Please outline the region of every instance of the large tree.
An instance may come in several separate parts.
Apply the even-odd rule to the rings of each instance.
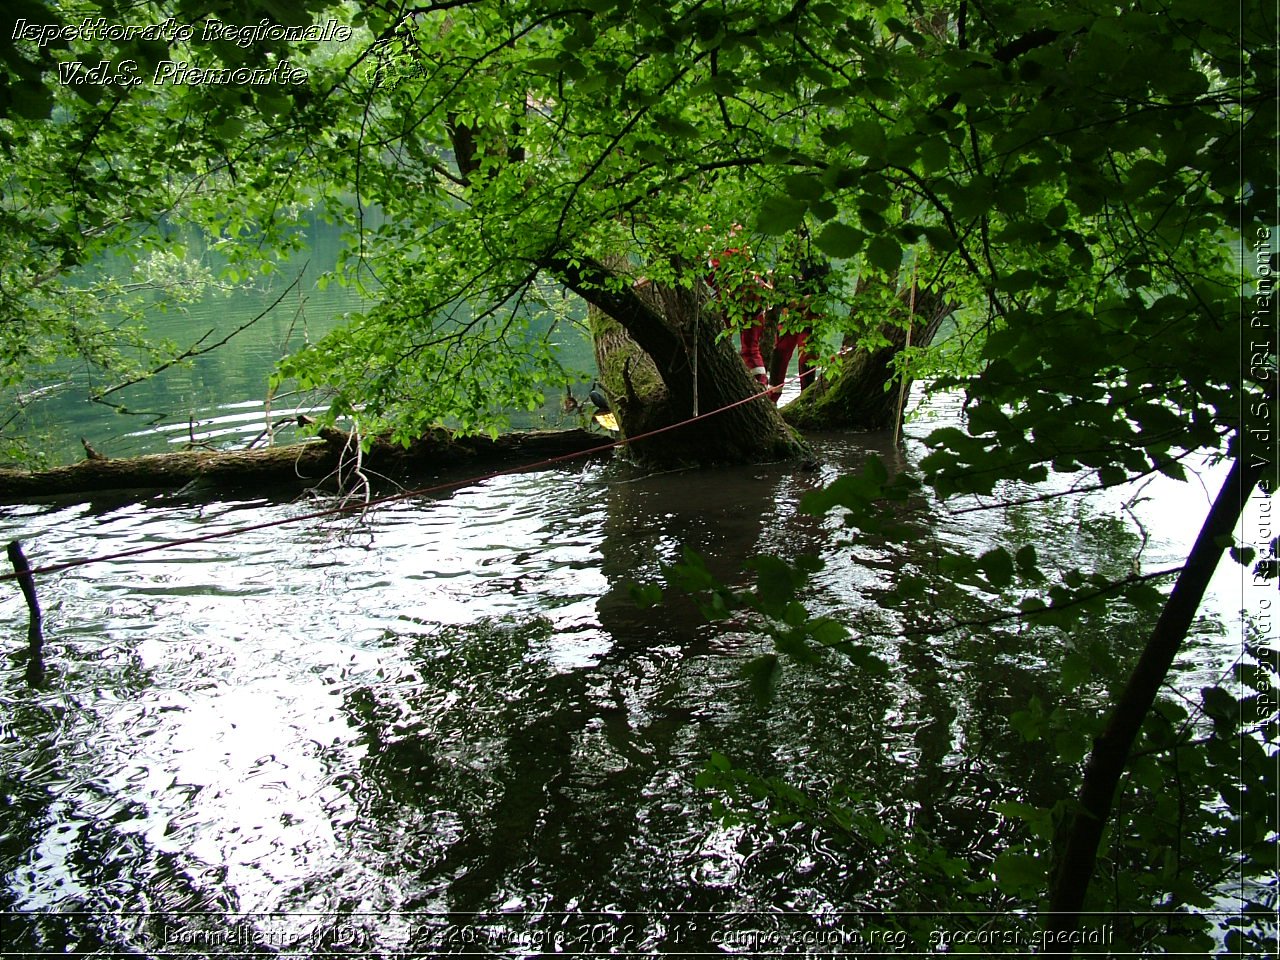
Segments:
[[[1259,483],[1275,488],[1276,314],[1271,298],[1277,187],[1260,166],[1277,143],[1276,62],[1261,4],[1232,9],[1204,0],[932,3],[688,2],[648,5],[445,0],[421,5],[224,4],[217,15],[228,22],[354,23],[345,43],[68,38],[41,46],[6,27],[0,48],[7,70],[0,144],[13,166],[5,188],[3,286],[4,327],[5,374],[12,377],[47,332],[79,351],[96,345],[94,329],[59,312],[61,273],[113,244],[174,242],[146,227],[184,219],[229,238],[245,262],[288,245],[300,212],[318,207],[350,228],[341,280],[378,286],[382,303],[285,365],[284,374],[334,388],[334,415],[356,410],[407,439],[444,416],[482,430],[562,377],[549,339],[530,336],[530,320],[569,288],[615,320],[656,369],[653,427],[749,397],[751,385],[701,284],[709,238],[745,221],[758,264],[784,272],[802,224],[837,267],[818,336],[874,352],[911,324],[914,303],[963,308],[945,348],[893,352],[898,365],[942,372],[968,395],[964,426],[935,432],[922,474],[937,496],[985,495],[1071,473],[1111,487],[1157,471],[1180,477],[1191,454],[1220,455],[1235,466],[1090,763],[1077,804],[1063,804],[1053,903],[1069,925],[1082,904],[1117,780],[1243,503]],[[1032,543],[947,567],[1047,622],[1099,597],[1153,605],[1149,576],[1108,586],[1074,570],[1043,599],[1009,594],[1045,590]],[[704,455],[777,455],[791,439],[766,399],[705,422],[692,449]],[[167,59],[205,67],[273,67],[285,58],[308,72],[298,84],[156,84],[156,65]],[[143,82],[133,85],[58,84],[58,63],[136,60]],[[28,5],[16,13],[35,23],[124,14],[112,5]],[[187,2],[129,7],[128,19],[205,21],[208,9]],[[861,509],[882,486],[875,476],[849,480],[826,499]]]
[[[451,3],[420,5],[233,5],[212,15],[193,3],[130,7],[128,23],[195,24],[191,38],[171,28],[120,41],[92,24],[120,20],[111,5],[28,6],[6,35],[8,146],[12,158],[9,309],[39,320],[23,325],[106,367],[124,364],[111,341],[146,347],[145,338],[85,323],[100,288],[71,285],[85,302],[66,312],[66,271],[107,249],[180,247],[181,231],[148,231],[148,225],[192,223],[222,239],[247,270],[266,267],[294,241],[298,218],[317,209],[348,226],[350,246],[338,279],[377,290],[381,305],[285,365],[285,374],[334,389],[333,415],[353,411],[407,439],[444,417],[470,430],[501,426],[505,410],[530,406],[565,379],[546,335],[531,335],[531,321],[555,312],[557,290],[569,289],[619,322],[655,370],[657,391],[630,409],[640,430],[719,410],[751,395],[752,383],[733,361],[732,331],[747,314],[707,297],[705,262],[737,220],[751,226],[759,273],[776,272],[774,313],[786,306],[786,276],[798,266],[791,229],[855,209],[820,197],[837,157],[853,155],[823,144],[831,120],[875,118],[871,97],[847,97],[837,109],[831,90],[901,43],[901,26],[871,14],[843,25],[833,9],[763,3],[726,11],[697,4],[650,7]],[[798,446],[765,400],[734,408],[659,449],[704,459],[778,456]],[[820,235],[817,247],[840,258],[818,332],[833,341],[881,329],[882,316],[851,316],[841,293],[860,271],[897,272],[902,250],[882,244],[859,262],[860,241],[845,229]],[[290,41],[269,30],[227,29],[264,18],[272,24],[339,23],[341,41]],[[39,350],[14,336],[6,380],[15,385]],[[899,205],[898,190],[884,180],[867,203]],[[267,83],[243,82],[253,69],[275,69]],[[894,373],[882,364],[872,372],[877,389]],[[643,296],[633,284],[642,275],[656,295]],[[111,84],[89,72],[106,61]]]

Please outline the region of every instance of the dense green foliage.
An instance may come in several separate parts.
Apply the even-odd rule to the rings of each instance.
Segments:
[[[355,29],[344,43],[27,41],[0,38],[7,74],[0,146],[9,162],[0,234],[1,382],[13,389],[53,350],[116,366],[111,330],[67,290],[69,271],[126,242],[142,258],[179,255],[177,232],[154,232],[156,224],[191,224],[231,241],[246,270],[269,269],[303,212],[316,208],[347,225],[350,251],[335,280],[378,285],[382,304],[284,365],[280,375],[333,389],[333,415],[353,412],[406,438],[447,416],[474,430],[501,426],[505,409],[532,405],[564,378],[543,318],[557,307],[559,279],[583,291],[628,288],[631,278],[579,269],[624,253],[629,271],[686,287],[698,283],[709,238],[747,222],[759,260],[784,266],[802,224],[837,268],[827,333],[858,338],[874,326],[876,306],[849,302],[856,276],[897,277],[905,264],[966,307],[940,384],[967,391],[966,426],[934,433],[922,478],[938,496],[1011,493],[1061,474],[1110,487],[1156,471],[1181,477],[1190,454],[1218,454],[1262,468],[1266,492],[1275,485],[1275,307],[1251,281],[1269,277],[1277,194],[1263,163],[1277,143],[1276,54],[1262,4],[1233,8],[1204,0],[935,3],[562,3],[462,1],[415,6],[227,3],[217,15],[230,22],[313,23],[333,17]],[[1165,703],[1149,719],[1122,801],[1131,840],[1112,842],[1113,885],[1089,902],[1110,907],[1205,907],[1214,883],[1271,841],[1254,807],[1275,785],[1254,734],[1275,738],[1271,620],[1238,665],[1260,717],[1241,737],[1219,686],[1192,716]],[[1044,568],[1029,537],[979,558],[954,554],[904,569],[895,603],[966,585],[1052,637],[1069,636],[1076,617],[1125,611],[1147,624],[1163,603],[1159,577]],[[774,623],[784,651],[799,655],[810,641],[844,650],[862,671],[879,669],[837,624],[793,606],[799,581],[778,562],[761,559],[759,594],[734,600]],[[1001,893],[1033,904],[1045,885],[1048,844],[1063,813],[1007,803],[1005,815],[1027,823],[1026,848],[1005,851],[997,870]],[[300,85],[159,85],[149,80],[162,59],[216,67],[270,66],[284,57],[308,72]],[[196,4],[84,3],[19,5],[31,22],[200,20]],[[1077,765],[1100,724],[1094,712],[1031,704],[1013,723]],[[814,508],[844,508],[887,540],[920,533],[878,512],[888,474],[841,480]],[[57,84],[56,62],[131,59],[142,65],[135,86]],[[1069,688],[1094,678],[1093,651],[1079,650],[1062,661]],[[1175,861],[1152,871],[1149,854],[1194,829]],[[903,848],[956,880],[920,837]],[[1170,777],[1190,784],[1171,811],[1159,785]],[[753,670],[763,692],[777,664],[763,660]],[[685,586],[705,586],[693,566],[671,576]],[[1175,931],[1202,948],[1203,929]]]
[[[180,246],[177,234],[148,232],[153,223],[191,222],[228,240],[252,268],[268,269],[304,210],[319,207],[351,228],[351,253],[339,280],[376,283],[388,292],[381,307],[285,367],[286,374],[336,387],[335,413],[360,405],[405,436],[445,415],[482,427],[501,422],[501,408],[533,404],[539,384],[559,379],[548,343],[528,337],[528,319],[549,309],[544,279],[563,261],[628,250],[638,272],[693,284],[709,242],[699,226],[755,220],[759,256],[777,262],[766,238],[810,222],[821,250],[856,272],[897,272],[907,250],[917,250],[924,282],[952,288],[994,338],[973,436],[931,463],[994,479],[999,469],[1034,478],[1046,463],[1138,471],[1162,464],[1179,450],[1218,444],[1239,364],[1228,326],[1240,294],[1222,240],[1273,206],[1272,185],[1246,182],[1239,156],[1263,156],[1274,126],[1266,51],[1238,41],[1263,34],[1263,18],[1239,23],[1204,4],[917,7],[886,2],[851,11],[826,3],[639,7],[602,2],[585,5],[458,3],[408,7],[230,3],[216,15],[230,24],[336,22],[355,27],[346,42],[201,41],[51,41],[5,38],[10,116],[2,133],[13,173],[6,195],[5,308],[25,334],[6,338],[6,382],[38,358],[35,330],[100,363],[119,363],[90,309],[58,309],[60,271],[127,242],[142,258],[147,245]],[[195,23],[208,14],[191,4],[71,4],[14,8],[27,22]],[[284,59],[308,72],[304,84],[155,84],[157,66],[169,59],[220,69],[266,67]],[[54,64],[136,63],[134,85],[57,82]],[[365,208],[385,214],[381,227],[367,227]]]

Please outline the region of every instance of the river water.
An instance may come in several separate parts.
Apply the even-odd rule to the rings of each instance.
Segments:
[[[1126,569],[1138,538],[1113,496],[930,518],[935,541],[902,550],[850,538],[837,521],[799,513],[798,498],[876,453],[901,466],[884,435],[817,437],[820,470],[778,465],[647,474],[601,458],[466,485],[381,506],[363,516],[304,522],[67,570],[39,581],[46,617],[48,681],[35,691],[24,683],[26,610],[14,588],[0,594],[4,673],[0,678],[0,794],[8,806],[0,832],[0,905],[11,912],[6,949],[25,951],[331,953],[534,956],[552,932],[564,952],[753,953],[748,940],[725,942],[724,930],[759,923],[753,912],[879,911],[912,899],[911,882],[871,842],[854,842],[812,822],[734,823],[716,815],[716,792],[694,784],[714,752],[761,776],[779,776],[817,796],[837,784],[888,831],[925,830],[956,856],[989,861],[1015,828],[991,810],[1000,799],[1051,804],[1067,781],[1038,744],[1024,742],[1007,719],[1034,697],[1057,698],[1063,638],[999,628],[893,640],[910,619],[878,608],[873,599],[940,544],[983,550],[1035,529],[1044,561],[1116,572]],[[785,667],[773,703],[758,701],[741,675],[744,663],[772,647],[760,624],[745,615],[708,623],[686,597],[646,610],[632,601],[631,584],[651,581],[687,547],[701,552],[716,575],[744,586],[743,562],[755,553],[818,554],[827,564],[805,591],[811,611],[831,613],[866,636],[892,668],[886,677],[864,673],[835,655]],[[264,498],[200,503],[162,496],[140,503],[106,497],[85,505],[0,507],[0,540],[23,539],[33,565],[51,564],[301,514],[316,504]],[[1240,567],[1222,570],[1177,683],[1190,692],[1216,679],[1239,652]],[[1140,513],[1151,527],[1144,570],[1179,560],[1216,488],[1219,467],[1201,485],[1163,482]],[[945,400],[912,424],[906,459],[920,456],[919,435],[957,415]],[[958,597],[954,616],[968,616],[982,598]]]
[[[819,469],[785,464],[650,474],[601,457],[480,481],[379,506],[365,515],[305,521],[78,567],[40,578],[48,677],[38,690],[25,683],[26,608],[12,584],[0,591],[0,907],[4,950],[20,953],[439,955],[527,956],[554,953],[762,954],[755,932],[808,917],[852,955],[896,951],[903,943],[876,912],[920,904],[929,894],[897,855],[903,836],[925,836],[966,863],[988,864],[1020,828],[992,809],[1001,800],[1050,805],[1076,777],[1015,731],[1008,718],[1033,700],[1062,701],[1062,659],[1088,639],[1007,625],[901,637],[921,620],[973,619],[990,612],[991,598],[963,590],[908,615],[876,604],[904,571],[924,571],[944,547],[979,553],[1032,536],[1046,565],[1123,575],[1138,557],[1144,571],[1178,564],[1187,551],[1224,471],[1206,465],[1190,483],[1154,482],[1129,512],[1121,504],[1133,491],[964,513],[937,504],[922,506],[928,537],[903,549],[851,535],[835,520],[802,514],[799,498],[878,453],[896,470],[920,458],[924,433],[960,417],[954,398],[938,398],[916,411],[903,452],[881,434],[814,437]],[[119,396],[133,416],[83,404],[84,384],[70,380],[27,415],[59,460],[75,457],[82,433],[111,456],[165,449],[193,441],[246,443],[284,403],[263,403],[271,362],[362,304],[351,291],[307,289],[223,349]],[[832,655],[785,667],[771,703],[753,694],[742,668],[773,645],[761,623],[744,614],[708,623],[687,596],[642,609],[631,595],[688,547],[729,585],[747,586],[743,563],[757,553],[818,555],[826,564],[803,592],[810,610],[846,622],[891,668],[882,677]],[[34,566],[62,563],[305,514],[324,504],[267,495],[216,501],[103,495],[88,504],[0,506],[0,540],[21,539]],[[1223,565],[1175,681],[1193,699],[1240,655],[1242,568]],[[816,799],[806,815],[757,801],[755,816],[695,780],[717,754],[756,778],[778,777]],[[279,294],[266,289],[196,305],[167,332],[177,339],[242,322]],[[1127,663],[1148,626],[1115,618],[1086,627]],[[835,795],[861,819],[852,833],[823,825],[824,798]],[[787,942],[786,953],[820,953],[813,939]],[[568,365],[583,365],[590,351],[566,342]]]

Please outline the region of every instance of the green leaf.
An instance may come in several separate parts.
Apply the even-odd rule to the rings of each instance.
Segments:
[[[846,259],[855,256],[861,249],[867,235],[842,223],[829,223],[815,239],[816,245],[827,255],[837,259]]]
[[[728,758],[717,752],[712,752],[706,766],[695,777],[694,784],[698,789],[718,788],[723,787],[729,781],[727,775],[732,773],[732,766]]]
[[[1039,573],[1037,552],[1033,545],[1028,544],[1020,548],[1015,555],[1015,562],[1020,573],[1024,576],[1035,575]]]
[[[574,58],[535,57],[525,61],[524,66],[529,72],[554,76],[562,71],[566,62],[574,61]]]
[[[747,562],[747,567],[757,572],[757,591],[764,612],[778,619],[785,619],[788,604],[794,599],[797,590],[806,580],[805,575],[778,557],[770,555],[758,555]]]
[[[993,811],[1007,818],[1024,822],[1039,836],[1045,839],[1051,839],[1053,828],[1053,816],[1050,810],[1017,801],[1000,801],[991,805]]]
[[[822,199],[813,203],[810,208],[810,212],[815,219],[819,221],[826,221],[832,219],[839,213],[839,209],[836,204],[827,199]]]
[[[629,594],[636,605],[643,609],[660,604],[663,598],[661,587],[655,583],[642,584],[629,584]]]
[[[933,173],[946,168],[951,158],[951,144],[942,137],[929,137],[919,144],[919,154],[925,173]]]
[[[1235,730],[1240,720],[1240,707],[1235,697],[1220,686],[1201,688],[1201,694],[1205,714],[1213,720],[1216,732],[1221,735],[1228,734]]]
[[[887,479],[887,471],[878,457],[873,457],[864,464],[862,473],[858,475],[843,475],[821,490],[811,491],[801,499],[801,511],[813,515],[822,515],[839,506],[845,507],[855,512],[857,522],[865,522],[873,518],[866,512],[869,506],[884,495],[884,484]]]
[[[790,601],[785,607],[782,618],[783,622],[790,627],[798,627],[803,625],[809,621],[808,612],[804,605],[797,601]]]
[[[886,137],[879,121],[867,119],[853,119],[843,128],[832,133],[835,137],[861,155],[871,157],[880,157],[884,152],[886,144]]]
[[[1046,877],[1046,861],[1029,854],[1010,851],[1005,851],[998,856],[992,868],[1002,892],[1021,898],[1031,898],[1044,891]]]
[[[1232,545],[1229,551],[1231,557],[1235,562],[1246,566],[1254,561],[1257,552],[1251,547],[1243,547]]]
[[[1046,719],[1041,702],[1037,697],[1033,697],[1027,710],[1014,712],[1010,716],[1010,725],[1027,741],[1035,741],[1040,739],[1045,728]]]
[[[787,233],[799,227],[803,220],[808,205],[803,201],[781,196],[774,196],[761,203],[755,226],[760,232],[771,235],[779,235]]]
[[[757,703],[763,706],[770,704],[775,697],[777,684],[781,674],[781,665],[778,657],[774,654],[764,654],[749,661],[742,669],[743,676],[748,680],[750,690]]]
[[[792,175],[784,177],[784,185],[790,198],[808,203],[819,200],[825,192],[822,181],[815,176],[808,174]]]
[[[1075,689],[1085,682],[1090,678],[1092,671],[1091,665],[1088,659],[1079,653],[1073,652],[1064,657],[1061,668],[1063,683],[1067,689]]]
[[[865,646],[845,643],[840,646],[840,650],[849,661],[872,677],[880,678],[889,676],[891,672],[890,664],[877,655],[871,650]]]
[[[661,568],[664,576],[671,585],[686,592],[693,593],[718,588],[720,584],[707,568],[703,559],[697,552],[686,547],[682,551],[682,562],[674,564],[664,564]]]
[[[849,631],[844,625],[837,621],[828,617],[815,618],[809,625],[809,632],[815,641],[825,646],[835,646],[843,643],[849,636]]]
[[[891,237],[882,235],[874,238],[869,245],[866,256],[871,265],[887,273],[891,273],[898,270],[902,261],[902,250],[898,242]]]
[[[691,123],[678,116],[666,116],[655,119],[655,126],[663,132],[678,140],[695,140],[699,135],[698,129]]]
[[[1014,570],[1013,560],[1005,548],[996,548],[985,553],[980,557],[978,565],[991,585],[997,589],[1001,589],[1007,586],[1012,582]]]
[[[1068,730],[1055,735],[1054,744],[1060,761],[1069,764],[1079,763],[1090,752],[1092,741],[1088,735],[1078,730]]]

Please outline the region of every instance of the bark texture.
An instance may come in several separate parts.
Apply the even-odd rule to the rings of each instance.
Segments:
[[[545,266],[593,307],[591,315],[602,382],[615,409],[623,435],[632,439],[659,429],[665,432],[629,445],[628,450],[636,459],[653,464],[771,461],[808,455],[807,445],[787,426],[768,397],[747,400],[760,390],[748,374],[730,338],[721,337],[725,321],[705,306],[701,290],[672,289],[648,285],[637,288],[619,279],[617,272],[599,261],[552,261]]]
[[[895,310],[897,322],[887,321],[881,324],[879,332],[888,343],[872,350],[855,349],[848,353],[838,375],[820,379],[783,410],[782,415],[787,422],[800,429],[851,429],[872,431],[893,429],[898,406],[898,390],[891,388],[898,383],[892,362],[906,345],[905,319],[909,312],[910,290],[905,288],[900,294]],[[943,294],[917,287],[914,304],[914,320],[911,330],[911,346],[924,347],[931,343],[943,321],[956,308]]]
[[[347,432],[329,429],[314,441],[271,448],[225,452],[189,451],[116,459],[98,456],[74,465],[33,472],[0,468],[0,503],[54,496],[79,496],[87,498],[105,490],[174,490],[198,481],[200,487],[215,490],[262,484],[336,488],[343,476],[350,477],[355,443]],[[481,437],[458,438],[442,428],[416,441],[407,448],[376,439],[361,459],[365,472],[404,478],[441,468],[522,464],[582,453],[607,446],[610,438],[582,430],[542,431],[509,434],[493,440]]]

